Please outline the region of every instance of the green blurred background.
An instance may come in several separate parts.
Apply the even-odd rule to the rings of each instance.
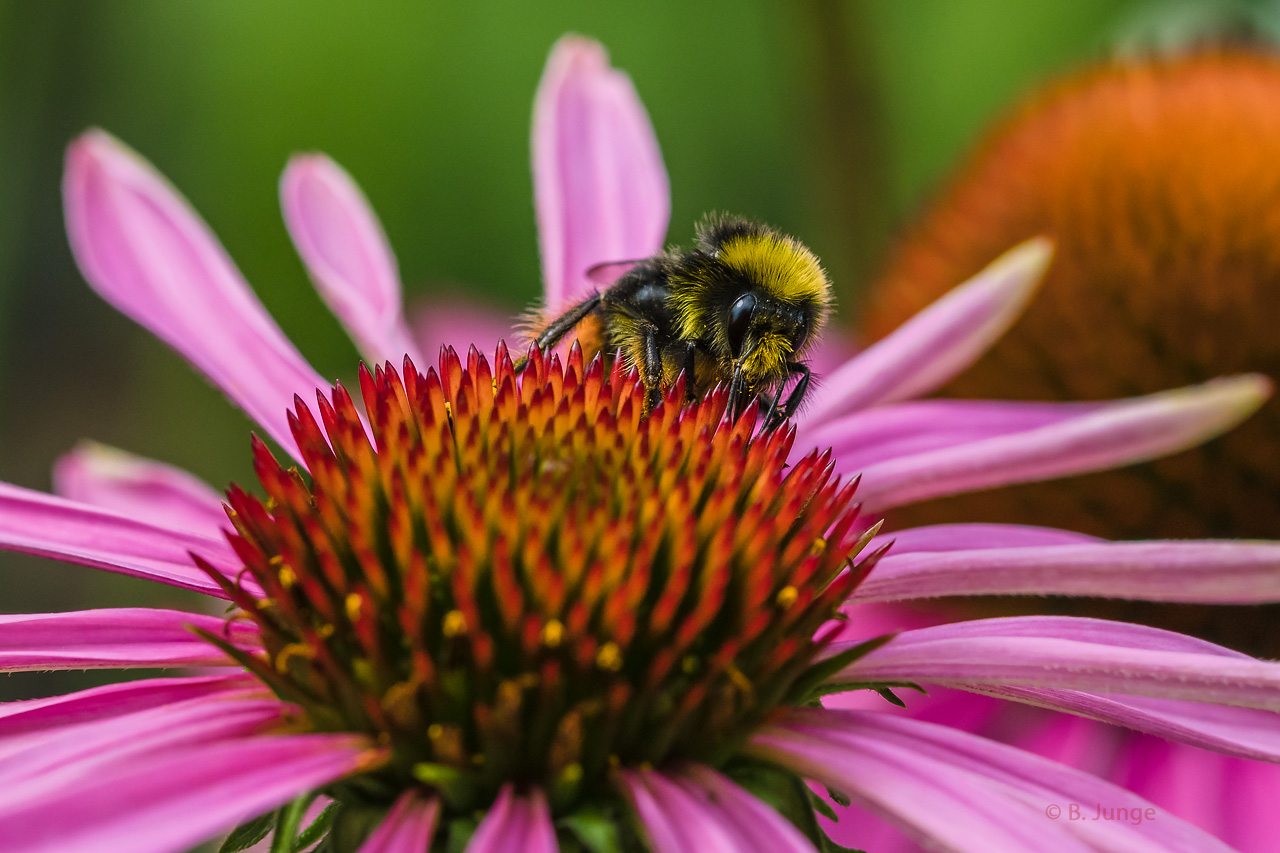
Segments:
[[[893,234],[990,118],[1039,79],[1106,50],[1138,5],[1114,0],[870,0],[863,2],[737,0],[711,3],[379,2],[44,2],[0,2],[0,479],[44,490],[53,460],[84,436],[183,466],[218,486],[249,480],[247,421],[161,344],[102,303],[81,280],[63,236],[59,191],[62,151],[88,125],[105,127],[151,159],[208,219],[277,321],[324,375],[351,376],[356,353],[313,292],[279,218],[275,183],[291,152],[322,149],[344,165],[364,187],[389,233],[412,301],[465,287],[515,315],[540,291],[527,147],[533,93],[549,47],[566,30],[597,36],[631,75],[651,113],[671,176],[674,241],[686,241],[699,214],[720,208],[764,219],[808,241],[830,267],[848,323],[866,278]],[[0,613],[191,602],[166,588],[34,558],[0,553]],[[0,698],[48,694],[99,679],[77,673],[0,679]]]

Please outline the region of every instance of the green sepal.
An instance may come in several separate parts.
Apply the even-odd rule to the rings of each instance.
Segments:
[[[557,820],[556,825],[571,833],[574,839],[589,853],[624,853],[622,838],[616,818],[608,813],[605,809],[597,807],[585,807]]]
[[[833,822],[838,822],[839,818],[837,814],[828,802],[815,792],[810,789],[809,794],[810,802],[815,811]]]
[[[307,810],[316,798],[317,794],[309,793],[288,803],[276,811],[275,832],[270,849],[270,853],[293,853],[298,848],[296,842],[300,824],[305,815]]]
[[[854,661],[889,642],[896,634],[887,634],[866,641],[829,657],[816,661],[803,671],[790,687],[780,704],[785,705],[802,705],[809,700],[821,695],[826,682]]]
[[[794,825],[821,851],[825,836],[817,822],[809,790],[799,776],[768,763],[744,760],[724,769],[725,774],[735,783],[785,817]]]
[[[237,826],[227,837],[219,848],[217,853],[237,853],[255,845],[267,836],[275,824],[276,812],[269,812]]]
[[[824,696],[849,692],[856,690],[872,690],[879,692],[892,688],[913,690],[927,696],[928,692],[924,687],[912,682],[873,682],[857,681],[855,682],[828,682],[820,686],[811,694],[811,699],[816,699]],[[893,698],[885,697],[889,701],[897,705],[900,701],[895,695]]]
[[[332,824],[337,805],[336,801],[329,803],[309,826],[300,833],[295,841],[293,848],[294,852],[305,850],[326,834]]]
[[[465,849],[469,843],[479,824],[479,819],[470,817],[455,819],[448,824],[445,853],[464,853]]]

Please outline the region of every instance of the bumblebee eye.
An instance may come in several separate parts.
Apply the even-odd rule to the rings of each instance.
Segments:
[[[738,358],[741,354],[756,304],[756,297],[752,294],[748,293],[739,297],[731,306],[729,310],[726,325],[727,338],[733,356]]]

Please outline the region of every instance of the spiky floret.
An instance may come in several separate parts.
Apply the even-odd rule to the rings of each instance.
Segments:
[[[558,815],[608,797],[611,768],[692,760],[722,767],[774,708],[803,701],[832,661],[818,662],[832,618],[878,555],[851,564],[869,536],[852,501],[856,484],[833,477],[828,452],[787,467],[794,430],[756,431],[754,407],[735,422],[726,417],[724,390],[683,407],[684,388],[674,387],[656,411],[644,416],[644,390],[635,373],[584,361],[576,346],[564,364],[533,349],[528,368],[518,377],[500,344],[494,368],[472,348],[465,366],[451,349],[424,376],[407,358],[401,375],[390,364],[359,375],[370,430],[342,385],[317,395],[318,422],[299,398],[290,423],[310,476],[281,466],[262,442],[254,441],[255,465],[266,500],[234,487],[228,494],[232,543],[246,568],[240,583],[225,583],[240,612],[261,628],[265,653],[254,657],[221,644],[282,697],[300,706],[311,729],[370,733],[390,748],[391,762],[335,792],[384,803],[414,784],[438,789],[458,816],[488,807],[504,782],[544,788]]]

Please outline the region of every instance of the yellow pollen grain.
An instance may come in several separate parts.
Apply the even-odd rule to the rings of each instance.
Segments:
[[[275,605],[275,602],[269,597],[260,598],[256,603],[256,607],[260,610],[265,610]]]
[[[349,619],[354,622],[359,619],[362,606],[362,597],[354,592],[345,597],[345,611]]]
[[[544,646],[551,649],[557,648],[563,639],[564,627],[560,621],[552,619],[544,627],[541,634],[541,641]]]
[[[336,630],[334,625],[330,624],[322,624],[318,630],[319,636],[325,639],[327,639],[333,636]]]
[[[447,416],[452,417],[452,409],[451,404],[448,400],[443,403]]]
[[[775,599],[776,604],[783,609],[788,608],[798,599],[798,591],[793,585],[787,585],[779,591]]]
[[[280,568],[278,574],[278,578],[282,586],[286,589],[290,588],[298,581],[295,572],[287,565]]]
[[[276,657],[274,664],[275,669],[282,674],[286,674],[288,669],[289,661],[295,657],[299,657],[308,659],[312,657],[314,653],[312,649],[307,645],[303,643],[292,643],[283,647]]]
[[[731,681],[742,693],[750,695],[755,690],[750,680],[736,667],[731,664],[726,668],[726,673]]]
[[[444,730],[442,725],[438,723],[434,723],[429,726],[427,730],[428,738],[432,741],[438,740],[443,736]]]
[[[442,628],[445,638],[453,638],[467,634],[468,627],[465,615],[460,610],[451,610],[445,615]]]
[[[595,660],[596,664],[600,669],[612,672],[616,672],[620,670],[623,664],[621,651],[618,645],[614,642],[610,641],[602,646],[597,653]]]

